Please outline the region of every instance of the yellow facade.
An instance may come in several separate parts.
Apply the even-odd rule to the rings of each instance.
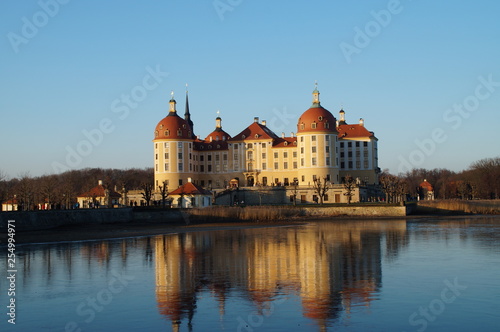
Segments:
[[[350,175],[355,178],[362,184],[377,184],[378,162],[377,138],[364,128],[364,121],[351,125],[345,122],[345,111],[340,112],[340,121],[336,121],[332,114],[319,104],[319,93],[316,89],[313,93],[313,105],[298,120],[297,133],[287,137],[277,135],[268,128],[266,122],[255,118],[253,123],[233,138],[222,129],[221,118],[216,118],[216,129],[204,141],[191,135],[189,110],[187,108],[184,120],[177,115],[175,100],[171,99],[170,114],[158,124],[155,132],[154,149],[155,186],[167,185],[172,190],[189,181],[208,189],[219,189],[228,188],[232,179],[237,179],[240,186],[254,186],[289,185],[296,182],[301,186],[310,186],[316,177],[328,181],[332,184],[340,184],[345,176]]]

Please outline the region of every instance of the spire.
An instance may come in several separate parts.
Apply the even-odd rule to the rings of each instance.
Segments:
[[[222,127],[221,122],[220,111],[217,111],[216,124],[216,130],[219,129],[223,128]]]
[[[193,137],[195,137],[194,132],[194,125],[192,120],[191,119],[189,108],[188,93],[188,85],[186,82],[186,94],[185,111],[184,118],[188,123],[191,128],[191,130]]]
[[[320,107],[319,94],[320,94],[317,87],[317,80],[315,83],[315,88],[313,92],[313,102],[312,107]]]
[[[170,114],[176,114],[176,102],[174,98],[174,93],[175,92],[171,91],[171,98],[169,102],[170,106],[169,111]]]

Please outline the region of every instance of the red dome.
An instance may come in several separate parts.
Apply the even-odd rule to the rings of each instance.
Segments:
[[[232,137],[226,132],[220,128],[217,128],[205,138],[205,141],[211,142],[212,141],[226,141]]]
[[[187,121],[183,119],[176,114],[171,112],[171,113],[160,121],[155,128],[154,139],[192,139],[192,130],[189,125]]]
[[[298,121],[297,128],[298,126],[297,133],[306,132],[336,132],[336,118],[329,111],[322,107],[323,106],[317,105],[319,106],[314,106],[305,111],[301,116]]]

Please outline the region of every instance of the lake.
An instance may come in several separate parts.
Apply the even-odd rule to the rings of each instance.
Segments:
[[[8,323],[7,247],[0,247],[1,331],[340,331],[498,331],[500,324],[500,217],[467,217],[426,218],[410,220],[359,220],[310,222],[304,225],[266,227],[232,230],[204,231],[135,238],[51,244],[17,245],[17,272],[15,283],[16,325]]]

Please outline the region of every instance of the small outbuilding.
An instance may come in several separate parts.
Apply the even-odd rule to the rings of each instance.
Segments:
[[[424,180],[419,186],[419,199],[422,200],[434,200],[434,192],[433,187],[425,178]]]
[[[171,207],[175,208],[183,208],[206,207],[212,205],[212,192],[203,188],[202,187],[191,182],[187,182],[187,183],[183,185],[169,193],[169,197],[173,199]]]
[[[82,194],[77,196],[78,206],[81,208],[88,208],[111,207],[118,206],[120,201],[121,195],[117,192],[104,186],[102,180],[99,180],[97,186]]]

